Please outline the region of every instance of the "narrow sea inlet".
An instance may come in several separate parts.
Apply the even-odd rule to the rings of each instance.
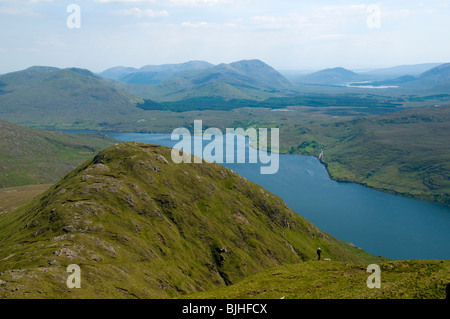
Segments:
[[[282,198],[288,206],[323,230],[342,240],[350,242],[374,255],[384,256],[393,259],[450,259],[450,208],[442,205],[393,195],[370,189],[357,184],[337,182],[330,179],[325,168],[316,158],[297,155],[279,154],[279,169],[276,174],[260,175],[260,163],[220,163]],[[110,133],[106,133],[111,137],[123,141],[136,141],[173,147],[178,141],[172,141],[170,134]],[[248,140],[245,146],[248,153]]]

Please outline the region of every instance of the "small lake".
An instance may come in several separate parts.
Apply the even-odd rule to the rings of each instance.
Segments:
[[[268,175],[260,174],[261,163],[253,164],[247,162],[243,164],[221,164],[279,196],[283,199],[288,206],[324,231],[340,239],[351,243],[374,255],[397,259],[450,259],[450,207],[428,202],[401,197],[373,190],[357,184],[337,182],[330,179],[324,166],[314,157],[284,154],[279,154],[279,169],[276,174]],[[136,141],[173,147],[179,141],[172,141],[169,134],[109,133],[105,133],[114,138],[123,141]],[[209,144],[205,140],[202,145]]]

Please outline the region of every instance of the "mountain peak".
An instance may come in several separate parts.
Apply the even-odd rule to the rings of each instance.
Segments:
[[[76,73],[81,75],[95,78],[99,78],[99,76],[90,71],[91,70],[81,68],[71,67],[73,68],[69,68],[61,69],[61,71],[70,72]]]
[[[252,65],[265,66],[269,66],[266,63],[258,59],[245,59],[237,61],[228,64],[232,65]]]
[[[46,66],[32,66],[24,70],[26,71],[43,72],[47,72],[47,73],[59,70],[60,69],[56,67]]]
[[[361,75],[350,70],[346,69],[342,67],[337,67],[333,68],[329,68],[325,69],[306,75],[299,77],[295,82],[302,83],[312,84],[331,85],[336,85],[341,84],[347,82],[356,81],[361,79]]]
[[[0,217],[0,223],[4,226],[0,236],[2,247],[0,251],[0,279],[20,285],[28,278],[35,278],[46,284],[37,286],[35,290],[29,287],[30,296],[39,295],[38,289],[49,297],[121,297],[126,290],[141,298],[159,298],[179,295],[234,283],[247,276],[280,264],[288,264],[316,258],[315,250],[320,247],[337,260],[359,261],[363,252],[323,232],[287,207],[280,198],[224,167],[214,163],[196,165],[184,163],[176,164],[171,161],[171,149],[166,147],[132,142],[113,145],[76,169],[28,205]],[[68,264],[80,264],[85,287],[74,292],[68,291],[57,273],[64,273]],[[18,276],[17,271],[26,271],[26,276]],[[7,289],[10,296],[15,290]]]
[[[346,69],[342,67],[335,67],[333,68],[329,68],[316,72],[317,73],[329,73],[346,74],[356,74],[356,73],[350,70]]]

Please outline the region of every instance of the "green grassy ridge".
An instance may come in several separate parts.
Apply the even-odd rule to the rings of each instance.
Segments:
[[[58,132],[44,131],[37,130],[2,121],[0,121],[0,166],[2,169],[0,172],[0,187],[7,187],[43,183],[50,183],[58,181],[74,168],[89,158],[95,155],[99,151],[113,144],[114,140],[103,135],[97,134],[70,134]]]
[[[187,295],[182,297],[189,299],[321,299],[446,299],[446,287],[450,282],[450,261],[424,260],[389,261],[380,264],[381,288],[367,288],[367,279],[372,273],[367,272],[368,265],[320,260],[275,267],[244,279],[240,282],[230,286],[219,288],[204,292]]]
[[[326,255],[336,260],[355,263],[379,262],[387,259],[373,256],[320,230],[285,205],[281,199],[229,170],[216,164],[175,164],[170,162],[170,148],[139,143],[119,143],[101,152],[93,159],[80,166],[40,196],[20,208],[0,216],[0,298],[81,298],[85,297],[106,298],[169,298],[235,283],[248,276],[278,265],[296,263],[316,258],[315,250],[320,246]],[[66,278],[65,267],[74,263],[81,266],[84,288],[69,290],[65,285]]]

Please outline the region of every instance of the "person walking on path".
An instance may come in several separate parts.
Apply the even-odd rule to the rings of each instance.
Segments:
[[[318,258],[319,261],[321,256],[321,251],[320,246],[317,250]]]

